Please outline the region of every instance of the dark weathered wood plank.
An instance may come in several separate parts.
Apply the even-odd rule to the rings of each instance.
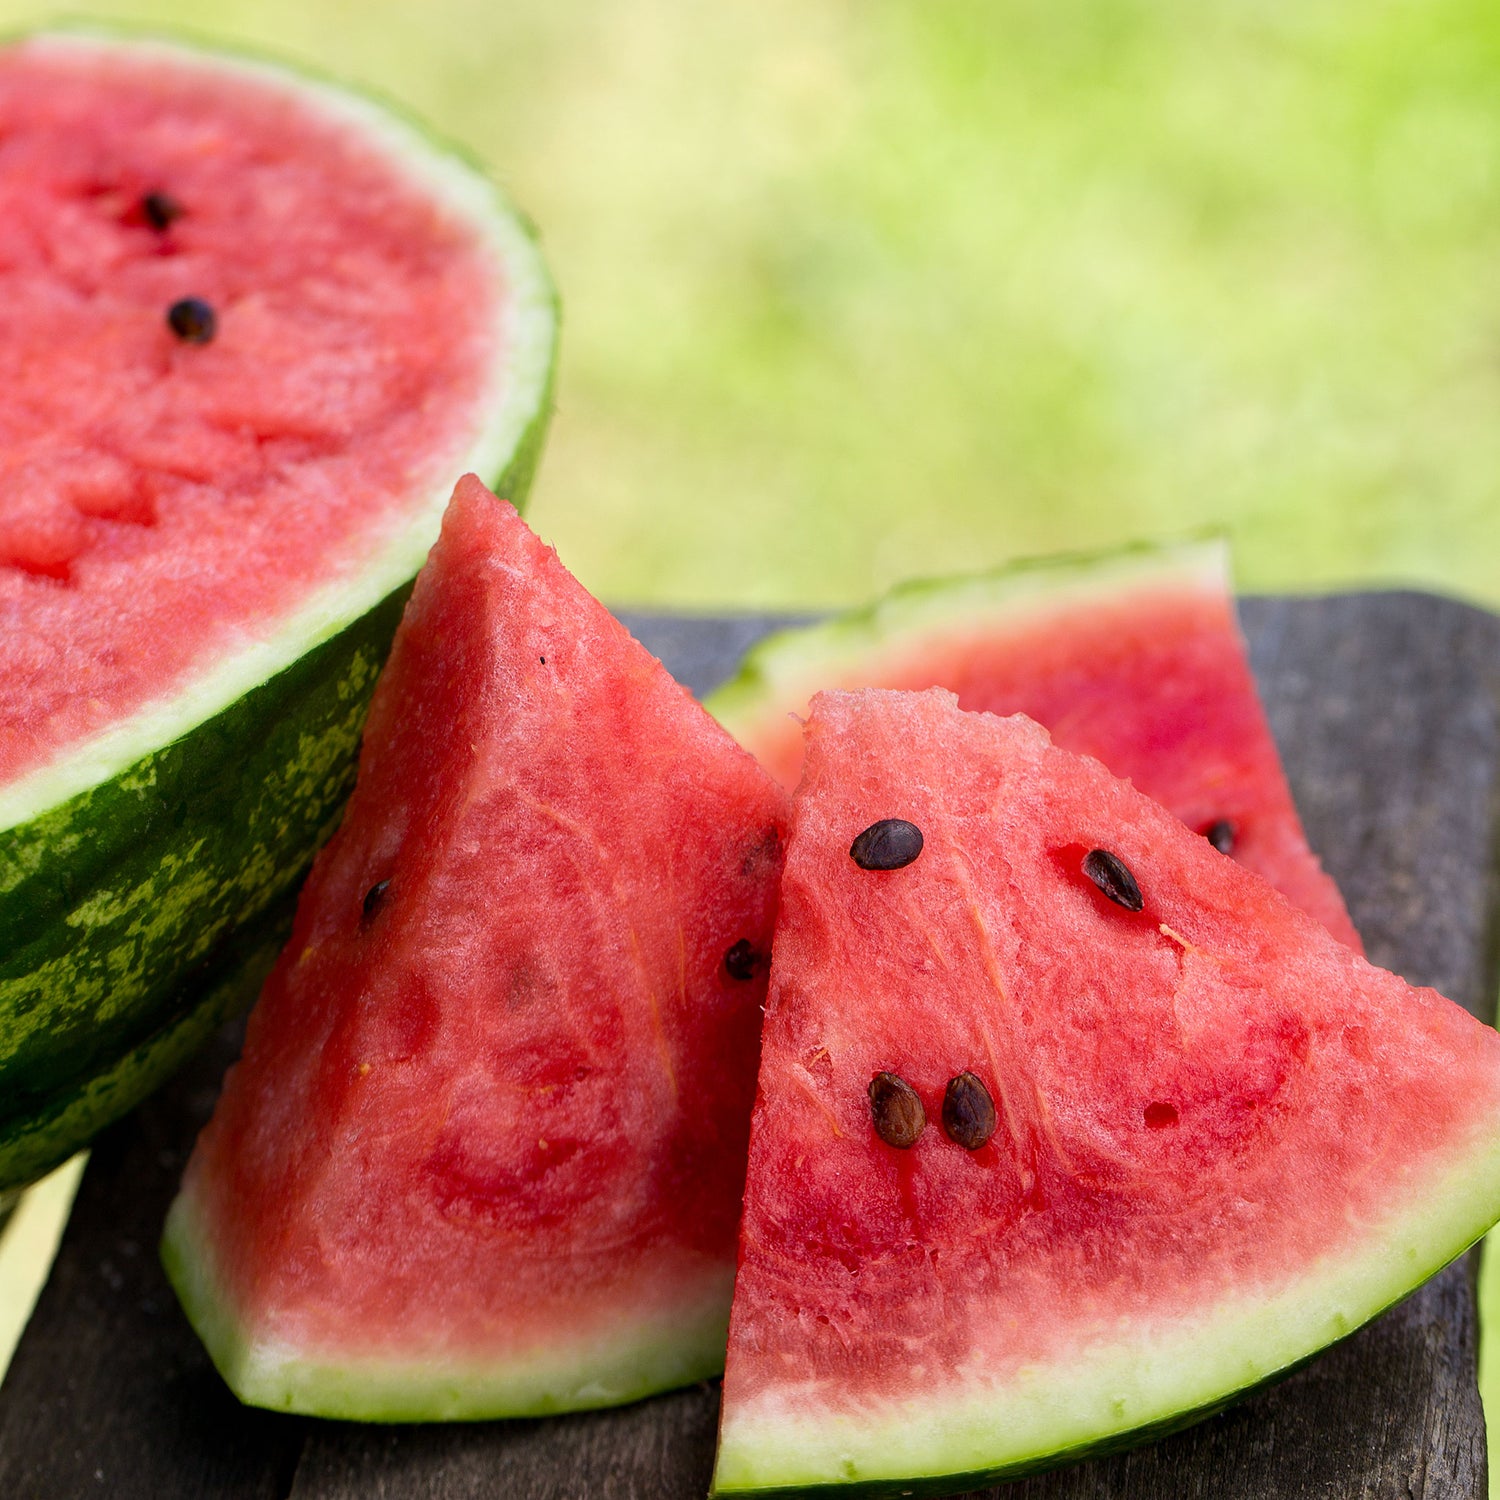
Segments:
[[[290,1500],[323,1500],[327,1497],[357,1497],[361,1500],[559,1500],[674,1500],[705,1495],[712,1467],[718,1412],[718,1383],[664,1396],[634,1407],[561,1417],[464,1427],[411,1427],[376,1430],[335,1423],[313,1427]]]
[[[277,1418],[239,1408],[223,1389],[177,1310],[154,1258],[154,1239],[186,1150],[233,1044],[221,1038],[217,1050],[100,1143],[54,1273],[0,1396],[0,1496],[88,1494],[447,1500],[702,1496],[710,1473],[718,1394],[705,1386],[614,1412],[478,1426],[369,1428]],[[1500,765],[1500,620],[1416,594],[1249,602],[1245,611],[1255,662],[1311,839],[1344,889],[1374,958],[1486,1014],[1493,991],[1497,769]],[[1313,1497],[1481,1497],[1485,1491],[1484,1437],[1474,1378],[1474,1304],[1466,1267],[1461,1264],[1304,1371],[1195,1428],[1147,1448],[986,1491],[1009,1500]],[[753,619],[703,621],[632,616],[632,628],[697,692],[714,685],[766,623]]]
[[[96,1494],[118,1500],[212,1497],[216,1500],[279,1500],[287,1493],[301,1448],[304,1422],[242,1408],[224,1386],[176,1304],[156,1255],[162,1221],[196,1132],[208,1118],[224,1070],[238,1049],[237,1030],[227,1030],[163,1090],[97,1141],[54,1267],[0,1391],[0,1495],[7,1500],[64,1500]]]

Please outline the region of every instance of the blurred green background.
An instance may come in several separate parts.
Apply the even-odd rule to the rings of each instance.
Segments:
[[[392,95],[483,157],[539,223],[566,305],[559,409],[531,516],[590,587],[616,603],[801,606],[856,601],[902,577],[1214,522],[1230,527],[1247,587],[1312,588],[1366,580],[1420,582],[1500,604],[1500,175],[1500,9],[1476,0],[726,0],[710,4],[569,0],[143,0],[82,7],[85,14],[182,25],[300,58]],[[49,7],[0,0],[5,23],[34,24]]]

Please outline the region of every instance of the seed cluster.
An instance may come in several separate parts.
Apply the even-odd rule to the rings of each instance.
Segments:
[[[993,1099],[983,1082],[973,1073],[966,1070],[948,1081],[942,1108],[942,1127],[951,1140],[968,1151],[977,1150],[987,1143],[996,1129],[997,1115]],[[885,1143],[901,1150],[912,1147],[927,1124],[926,1112],[916,1091],[898,1075],[884,1070],[876,1074],[868,1088],[874,1130]]]
[[[949,1080],[944,1094],[941,1117],[943,1130],[953,1142],[969,1151],[978,1151],[992,1138],[999,1120],[993,1097],[981,1078],[967,1069]],[[881,1070],[868,1087],[873,1126],[881,1141],[900,1150],[912,1147],[926,1127],[926,1112],[916,1091],[897,1074]],[[857,865],[866,870],[894,870],[909,864],[921,854],[923,839],[920,829],[906,820],[892,818],[873,823],[857,836],[848,852]],[[1116,853],[1094,847],[1082,858],[1082,872],[1108,900],[1135,914],[1144,910],[1144,897],[1132,872]],[[1143,1115],[1147,1127],[1157,1131],[1178,1123],[1178,1109],[1164,1100],[1147,1104]],[[1232,852],[1237,830],[1228,819],[1219,819],[1203,830],[1205,838],[1224,854]],[[743,940],[726,953],[725,966],[737,978],[735,963],[757,957]]]

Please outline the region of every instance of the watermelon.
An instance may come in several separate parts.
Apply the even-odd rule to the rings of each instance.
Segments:
[[[556,320],[553,294],[528,227],[475,169],[382,106],[305,73],[162,41],[51,33],[0,47],[0,831],[0,1194],[46,1171],[149,1089],[224,1014],[255,990],[284,934],[297,882],[348,794],[363,714],[411,581],[431,544],[455,476],[474,467],[519,501],[526,493],[547,417]]]
[[[164,1231],[164,1261],[190,1318],[234,1392],[254,1405],[370,1420],[473,1418],[613,1404],[715,1373],[722,1367],[757,1051],[787,809],[785,794],[562,567],[515,515],[470,476],[458,488],[375,695],[348,815],[303,889],[293,936],[250,1019],[245,1049],[193,1154]]]
[[[770,638],[752,650],[736,676],[707,701],[711,712],[785,784],[794,787],[803,755],[799,722],[813,693],[822,688],[949,688],[967,710],[1026,714],[1050,728],[1058,745],[1099,759],[1277,887],[1357,952],[1363,948],[1340,895],[1307,844],[1251,674],[1230,593],[1226,547],[1220,540],[1203,540],[1018,564],[988,575],[904,585],[870,608]]]
[[[1273,889],[1093,760],[1061,750],[1031,720],[961,712],[951,693],[871,690],[815,697],[787,854],[755,1109],[714,1490],[721,1495],[843,1488],[872,1494],[961,1489],[1162,1430],[1287,1370],[1397,1299],[1473,1242],[1500,1214],[1500,1037],[1451,1002],[1371,966]],[[914,824],[904,842],[882,825]]]

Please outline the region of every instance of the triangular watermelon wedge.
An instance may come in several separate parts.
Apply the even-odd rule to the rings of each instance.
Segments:
[[[872,687],[953,690],[965,710],[1030,716],[1049,729],[1059,746],[1097,758],[1270,882],[1357,952],[1363,947],[1340,894],[1307,842],[1257,688],[1236,614],[1227,544],[1221,539],[1202,539],[1022,561],[978,575],[907,582],[867,607],[770,636],[751,649],[735,677],[710,696],[705,706],[785,785],[795,787],[803,753],[800,719],[816,690]]]
[[[1031,720],[960,712],[951,693],[870,691],[815,698],[782,887],[724,1391],[717,1494],[859,1484],[878,1494],[960,1489],[1176,1425],[1283,1371],[1373,1316],[1464,1249],[1500,1215],[1500,1037],[1451,1002],[1369,965],[1274,890],[1091,759],[1059,750]],[[923,838],[916,858],[889,869],[914,851],[909,829],[854,841],[890,818],[914,823]]]
[[[470,1418],[606,1405],[714,1374],[722,1365],[765,978],[787,811],[786,795],[565,570],[513,511],[470,476],[459,484],[373,699],[353,801],[303,891],[292,939],[250,1020],[244,1052],[195,1151],[166,1227],[163,1257],[186,1310],[230,1386],[251,1404],[371,1420]]]

